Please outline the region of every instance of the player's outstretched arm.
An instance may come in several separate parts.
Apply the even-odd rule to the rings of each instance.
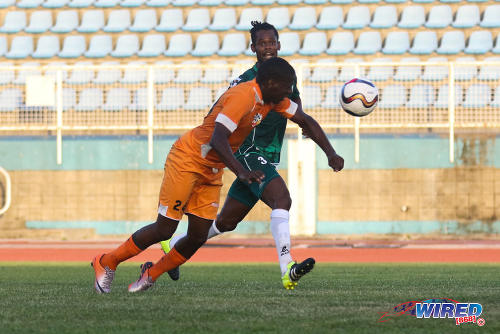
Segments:
[[[329,165],[333,170],[337,172],[343,169],[344,165],[344,159],[336,153],[334,149],[330,143],[323,130],[316,120],[304,112],[303,112],[302,108],[298,108],[291,120],[299,125],[308,136],[310,138],[324,151],[327,156]]]

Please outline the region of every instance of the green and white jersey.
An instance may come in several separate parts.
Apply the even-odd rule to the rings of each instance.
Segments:
[[[287,123],[287,119],[276,112],[270,111],[267,116],[257,127],[255,127],[240,147],[235,153],[236,156],[253,152],[257,152],[265,156],[272,164],[277,165],[280,160],[280,154]],[[257,76],[257,63],[254,66],[246,71],[230,83],[230,88],[240,83],[252,80]],[[300,95],[295,82],[294,82],[291,95],[288,97],[292,100],[297,100]]]

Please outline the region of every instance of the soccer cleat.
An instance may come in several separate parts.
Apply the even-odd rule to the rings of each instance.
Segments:
[[[180,276],[180,271],[179,267],[175,267],[177,268],[172,269],[167,272],[170,278],[175,281],[179,280]],[[162,249],[165,254],[169,253],[171,248],[170,247],[170,242],[171,238],[165,241],[161,241],[160,244]]]
[[[298,283],[298,280],[313,269],[315,262],[314,258],[309,258],[300,263],[291,262],[287,265],[287,269],[286,273],[282,276],[282,282],[285,289],[289,290],[293,290]]]
[[[104,254],[99,254],[92,260],[91,265],[94,269],[95,275],[95,282],[94,286],[97,293],[110,293],[111,289],[111,285],[115,274],[115,270],[111,270],[108,266],[104,267],[101,265],[100,260]]]
[[[148,290],[150,288],[154,285],[154,281],[152,279],[149,275],[149,268],[153,267],[153,262],[146,262],[140,266],[141,270],[141,274],[138,280],[134,282],[129,285],[128,290],[130,292],[135,292]]]

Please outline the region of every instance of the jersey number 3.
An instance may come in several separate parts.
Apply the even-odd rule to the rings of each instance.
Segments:
[[[267,159],[266,161],[263,157],[259,156],[258,159],[260,162],[260,163],[264,165],[265,164],[267,164]]]

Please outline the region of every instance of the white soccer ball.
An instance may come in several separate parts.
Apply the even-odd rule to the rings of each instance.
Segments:
[[[378,101],[378,90],[373,83],[365,79],[355,78],[343,84],[340,94],[340,103],[344,111],[353,116],[360,117],[370,114],[376,106]]]

